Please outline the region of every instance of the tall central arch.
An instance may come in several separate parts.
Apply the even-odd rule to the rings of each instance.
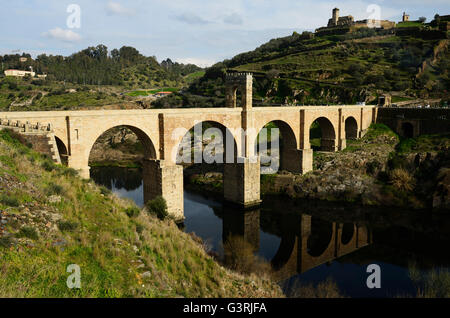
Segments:
[[[337,150],[336,139],[336,132],[335,128],[332,123],[328,118],[324,117],[319,117],[314,121],[310,128],[310,132],[311,133],[310,140],[313,140],[319,138],[321,143],[318,146],[321,151],[325,151],[334,152]],[[317,135],[313,135],[314,130],[311,129],[315,125],[319,125],[315,127],[315,131],[319,134]]]
[[[278,170],[284,170],[296,173],[301,172],[301,162],[298,153],[298,142],[294,132],[290,125],[284,121],[280,120],[273,120],[265,125],[258,133],[255,142],[255,153],[261,156],[265,156],[268,158],[261,158],[262,162],[269,161],[272,168],[276,168],[274,164],[276,162]],[[274,136],[271,129],[279,129],[279,136]],[[267,153],[262,153],[263,144],[267,144]],[[271,140],[275,137],[279,137],[279,140]],[[265,133],[262,135],[262,129],[266,129]],[[263,140],[265,135],[267,140]],[[278,145],[279,149],[275,149]]]

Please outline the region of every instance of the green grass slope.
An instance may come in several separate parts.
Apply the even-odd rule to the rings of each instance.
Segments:
[[[205,253],[201,245],[193,240],[191,236],[180,231],[172,221],[161,221],[143,212],[139,212],[133,203],[118,198],[109,191],[89,181],[80,179],[74,170],[57,165],[26,147],[19,141],[21,137],[4,129],[0,135],[0,297],[221,297],[282,297],[279,287],[270,281],[253,275],[243,276],[225,269]],[[69,274],[66,267],[71,264],[78,264],[81,269],[81,289],[69,289],[66,284]]]

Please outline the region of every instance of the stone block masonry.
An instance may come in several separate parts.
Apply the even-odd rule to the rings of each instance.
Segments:
[[[132,130],[144,146],[145,153],[144,176],[144,198],[146,202],[160,195],[166,199],[169,212],[175,219],[183,220],[183,178],[182,167],[176,164],[176,155],[185,133],[198,124],[204,122],[211,123],[231,132],[235,148],[234,158],[243,158],[243,162],[224,163],[224,199],[245,207],[257,205],[260,201],[260,162],[249,159],[259,155],[255,150],[256,136],[268,124],[274,122],[280,129],[284,147],[281,152],[281,168],[294,173],[306,173],[312,170],[313,154],[309,138],[309,132],[313,122],[319,122],[322,132],[322,145],[329,151],[344,150],[347,131],[354,138],[363,134],[377,117],[376,106],[341,105],[337,106],[312,106],[252,107],[252,75],[248,73],[236,73],[226,77],[227,103],[225,108],[120,110],[67,111],[17,112],[0,112],[1,123],[19,130],[26,135],[36,133],[49,136],[47,142],[38,138],[31,141],[35,146],[58,162],[58,149],[65,149],[63,156],[69,167],[78,170],[82,178],[89,178],[89,158],[92,147],[98,138],[109,129],[120,126],[124,126]],[[240,108],[236,104],[236,90],[241,90],[242,98]],[[353,122],[348,128],[346,122]],[[28,123],[47,123],[32,125]]]

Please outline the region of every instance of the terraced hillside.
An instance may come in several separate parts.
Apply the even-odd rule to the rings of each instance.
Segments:
[[[274,39],[250,52],[240,54],[231,59],[217,64],[207,70],[205,76],[190,86],[190,93],[211,96],[223,96],[223,76],[226,71],[255,72],[254,97],[264,103],[331,104],[365,102],[375,102],[379,94],[388,92],[393,95],[393,102],[404,101],[426,98],[441,98],[448,100],[450,62],[450,53],[448,49],[448,32],[440,31],[424,25],[423,27],[407,28],[406,27],[388,30],[360,29],[350,33],[325,35],[307,32],[300,34],[295,32],[290,36]]]

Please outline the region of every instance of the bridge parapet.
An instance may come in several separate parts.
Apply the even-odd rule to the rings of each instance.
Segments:
[[[11,120],[7,118],[3,119],[0,119],[0,126],[2,126],[2,128],[10,128],[22,133],[34,133],[53,132],[53,127],[51,123],[44,125],[42,123],[38,122],[34,124],[27,121],[24,124],[22,121],[18,120]]]

